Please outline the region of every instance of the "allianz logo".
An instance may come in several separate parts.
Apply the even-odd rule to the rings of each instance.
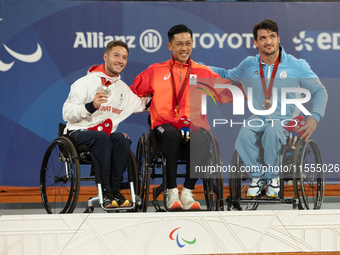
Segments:
[[[193,48],[201,47],[205,49],[209,49],[215,47],[222,49],[228,47],[233,49],[237,49],[243,47],[248,48],[256,48],[253,44],[253,37],[252,33],[241,33],[243,34],[233,33],[230,34],[226,33],[221,34],[215,33],[193,33],[193,40],[194,38]],[[136,48],[136,44],[137,40],[135,35],[106,35],[102,32],[75,32],[76,36],[74,41],[73,48],[105,48],[108,42],[115,40],[121,40],[127,43],[130,48]],[[162,39],[161,35],[157,30],[151,29],[147,29],[140,34],[138,42],[141,48],[148,53],[152,53],[158,51],[162,45]]]
[[[127,43],[129,48],[136,48],[136,35],[126,35],[128,36],[122,35],[106,35],[102,32],[76,32],[76,37],[72,48],[105,48],[108,42],[115,40],[121,40]],[[151,29],[147,29],[140,34],[139,41],[140,47],[145,51],[150,53],[158,51],[162,44],[162,38],[159,32],[155,30]]]
[[[309,37],[306,36],[306,31],[301,31],[298,37],[295,37],[291,40],[296,44],[295,49],[297,51],[301,51],[303,50],[312,51],[314,43],[316,43],[316,45],[319,49],[324,50],[340,50],[340,33],[333,33],[323,32],[317,35],[316,39]]]

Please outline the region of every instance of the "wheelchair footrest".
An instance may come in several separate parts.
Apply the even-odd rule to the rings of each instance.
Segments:
[[[94,207],[92,206],[88,206],[84,212],[85,213],[93,213],[94,211]]]
[[[159,202],[157,200],[153,200],[152,203],[154,207],[156,212],[166,212],[166,210],[162,209],[160,206]]]

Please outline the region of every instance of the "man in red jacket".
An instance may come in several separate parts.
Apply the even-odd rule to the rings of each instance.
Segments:
[[[168,209],[200,210],[200,204],[193,199],[192,191],[196,183],[197,179],[190,178],[190,168],[193,173],[195,165],[202,165],[204,157],[209,151],[209,142],[207,132],[210,128],[205,115],[201,115],[200,110],[200,97],[195,98],[195,105],[190,105],[190,92],[193,93],[197,91],[190,91],[190,85],[195,85],[198,78],[220,78],[220,76],[212,71],[209,67],[198,64],[190,59],[193,45],[192,32],[189,28],[184,25],[177,25],[168,30],[168,49],[173,52],[171,59],[165,62],[153,64],[135,78],[133,85],[130,87],[133,92],[141,97],[152,94],[153,98],[150,106],[151,126],[154,130],[162,152],[166,158],[167,166],[167,187],[168,191],[167,202]],[[176,179],[177,171],[177,164],[179,153],[184,153],[187,161],[186,176],[183,189],[179,198]],[[233,98],[226,96],[224,102],[231,102]],[[188,124],[190,122],[190,138],[186,135],[189,131]],[[180,135],[183,129],[184,136]]]

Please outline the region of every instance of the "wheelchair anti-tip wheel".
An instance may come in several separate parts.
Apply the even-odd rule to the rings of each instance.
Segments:
[[[323,163],[321,154],[318,146],[315,141],[310,139],[306,143],[303,139],[299,141],[296,147],[296,151],[294,155],[294,164],[295,168],[293,174],[294,176],[293,181],[295,196],[299,200],[298,207],[300,209],[320,209],[323,201],[324,195],[325,183],[324,178]]]
[[[42,163],[40,177],[40,185],[42,201],[45,208],[49,214],[56,213],[72,213],[75,209],[79,194],[80,184],[80,169],[77,152],[72,142],[66,137],[57,137],[50,145],[45,153]]]

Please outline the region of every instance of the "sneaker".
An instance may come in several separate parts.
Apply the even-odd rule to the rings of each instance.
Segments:
[[[199,202],[195,201],[193,198],[193,196],[192,191],[184,188],[183,189],[181,193],[180,199],[184,210],[200,210],[201,208]]]
[[[268,187],[267,192],[267,196],[272,197],[278,197],[278,196],[280,189],[280,178],[278,177],[273,179],[268,179],[267,181]]]
[[[246,193],[246,196],[249,197],[255,197],[259,195],[260,195],[261,191],[267,187],[267,186],[265,182],[262,178],[254,178],[253,177],[252,182]]]
[[[112,190],[113,199],[112,203],[113,207],[130,207],[131,205],[130,201],[126,199],[125,198],[120,192],[119,190]]]
[[[179,189],[176,188],[172,189],[168,189],[167,201],[167,205],[168,209],[173,210],[178,210],[183,208],[181,203],[179,199],[178,190]]]
[[[108,189],[103,189],[103,207],[106,208],[113,207],[112,202],[113,202],[113,198],[112,191],[109,187]]]

